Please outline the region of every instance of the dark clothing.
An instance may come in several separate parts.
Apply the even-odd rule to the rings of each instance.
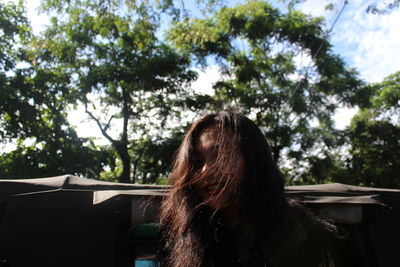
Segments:
[[[257,249],[248,249],[252,246],[248,245],[242,233],[234,232],[220,223],[215,223],[202,227],[202,232],[201,237],[208,242],[204,251],[205,262],[204,267],[221,267],[225,266],[236,267],[339,267],[339,265],[335,265],[335,260],[332,256],[332,250],[335,244],[339,239],[336,235],[334,226],[319,220],[300,205],[292,202],[289,206],[288,216],[279,239],[273,243]]]
[[[273,251],[260,250],[261,256],[258,256],[256,251],[249,257],[253,260],[249,262],[244,262],[238,255],[241,246],[245,246],[245,240],[239,240],[234,233],[228,229],[221,227],[216,230],[215,250],[213,248],[213,255],[216,260],[216,266],[254,267],[334,267],[335,265],[331,253],[332,248],[337,238],[333,231],[333,226],[318,220],[304,209],[303,207],[296,205],[289,207],[289,214],[284,233],[279,243],[275,244]]]
[[[216,247],[214,251],[214,255],[216,260],[215,266],[223,266],[242,267],[246,266],[247,267],[262,267],[266,266],[263,260],[260,259],[256,260],[256,255],[253,256],[254,262],[250,263],[249,262],[245,263],[239,256],[240,252],[238,251],[241,242],[239,240],[235,240],[234,235],[231,231],[225,228],[218,229],[220,233],[218,237],[220,239],[216,243]]]

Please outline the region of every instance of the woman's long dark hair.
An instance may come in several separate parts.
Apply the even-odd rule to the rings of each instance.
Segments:
[[[205,116],[194,122],[188,131],[177,153],[170,180],[173,188],[162,204],[160,219],[165,239],[167,255],[164,265],[172,267],[201,266],[213,266],[213,257],[209,245],[214,237],[208,234],[213,228],[212,218],[215,213],[205,206],[203,200],[197,195],[193,187],[196,180],[195,143],[199,135],[205,128],[215,125],[219,128],[218,140],[219,148],[219,155],[213,165],[219,168],[233,165],[226,161],[235,160],[231,147],[238,145],[244,158],[245,172],[243,182],[229,185],[235,187],[239,212],[238,229],[246,229],[245,234],[248,244],[247,249],[252,253],[269,248],[273,249],[274,243],[278,239],[287,216],[287,203],[284,191],[284,180],[272,156],[270,147],[266,139],[258,127],[249,119],[240,113],[232,111],[223,111],[218,113]],[[224,170],[215,170],[220,173],[224,173]]]

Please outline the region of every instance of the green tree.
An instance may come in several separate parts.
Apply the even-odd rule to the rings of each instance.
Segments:
[[[188,68],[190,61],[188,57],[177,53],[158,38],[157,34],[160,24],[160,11],[151,7],[146,1],[138,2],[100,1],[44,1],[43,8],[53,15],[51,24],[35,46],[40,64],[48,69],[62,68],[62,73],[70,78],[70,83],[64,89],[85,105],[87,114],[95,121],[104,137],[109,141],[123,166],[117,181],[124,182],[133,182],[140,177],[139,167],[151,163],[142,157],[148,149],[144,144],[157,144],[157,138],[169,135],[169,122],[176,119],[187,105],[185,99],[190,97],[189,83],[197,76]],[[145,181],[147,173],[145,169],[141,174]]]
[[[380,83],[372,84],[368,85],[369,90],[373,92],[371,96],[369,105],[361,109],[354,117],[349,128],[348,133],[350,147],[350,169],[354,177],[355,183],[367,186],[386,187],[400,188],[400,116],[400,71],[387,77]]]
[[[346,68],[342,60],[332,53],[330,44],[327,39],[322,18],[313,18],[294,10],[284,14],[264,1],[248,1],[247,3],[227,8],[223,8],[205,19],[188,19],[175,24],[168,38],[182,51],[188,52],[203,65],[219,63],[222,79],[214,85],[216,99],[242,110],[258,124],[271,142],[275,160],[282,160],[282,166],[292,179],[299,179],[307,166],[307,159],[311,160],[336,146],[336,132],[331,118],[339,104],[356,105],[359,100],[355,97],[361,84],[355,71]]]
[[[69,173],[81,175],[94,178],[98,176],[109,159],[107,151],[97,151],[88,139],[79,138],[74,130],[67,122],[65,107],[70,97],[68,92],[59,91],[55,85],[61,86],[67,82],[66,77],[56,69],[42,69],[27,50],[32,38],[29,24],[25,16],[25,11],[21,3],[17,5],[0,3],[0,25],[2,33],[0,40],[0,135],[3,143],[14,143],[14,150],[0,154],[0,178],[21,178],[51,176]]]

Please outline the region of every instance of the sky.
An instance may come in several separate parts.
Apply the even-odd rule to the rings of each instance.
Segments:
[[[359,73],[361,78],[367,82],[379,82],[388,75],[400,70],[400,53],[398,52],[400,44],[400,9],[395,9],[391,13],[383,15],[366,14],[366,9],[368,5],[373,0],[349,0],[339,17],[339,14],[344,4],[344,0],[334,0],[330,1],[316,0],[306,0],[299,6],[302,11],[313,16],[324,16],[326,19],[326,26],[328,30],[334,25],[329,37],[329,39],[333,45],[334,52],[342,57],[348,66],[356,69]],[[68,117],[71,123],[77,126],[78,134],[83,137],[94,136],[99,138],[97,144],[103,143],[100,133],[95,125],[82,118],[83,109],[78,107],[78,110],[72,111]],[[212,93],[212,83],[218,80],[218,68],[212,66],[204,71],[199,73],[199,78],[192,86],[199,91]],[[47,19],[44,15],[38,16],[36,10],[40,0],[27,0],[27,11],[28,17],[31,21],[33,30],[36,34],[41,31],[43,24],[47,23]],[[348,125],[352,116],[356,113],[356,109],[341,108],[336,114],[334,118],[337,127],[341,129]],[[336,7],[333,11],[328,11],[324,8],[328,2],[336,2]]]
[[[395,9],[392,13],[385,15],[377,15],[366,13],[366,7],[373,1],[350,0],[334,27],[329,40],[333,43],[333,50],[343,58],[348,65],[355,68],[359,71],[361,78],[368,82],[379,82],[385,77],[395,72],[400,69],[400,54],[398,51],[400,44],[400,9]],[[302,10],[307,13],[317,16],[326,16],[329,29],[338,15],[339,10],[333,11],[326,11],[320,0],[307,0],[302,6]],[[342,8],[343,4],[339,3],[338,9]]]
[[[348,65],[357,69],[364,80],[368,82],[379,82],[386,76],[400,69],[400,53],[397,52],[400,45],[400,27],[395,25],[400,25],[400,8],[395,10],[389,14],[383,15],[366,14],[366,9],[371,0],[350,0],[345,7],[343,12],[337,21],[330,35],[330,40],[333,44],[333,50],[343,58]],[[337,3],[334,11],[328,11],[324,8],[329,1],[323,0],[307,0],[299,6],[302,11],[313,16],[325,16],[327,29],[331,28],[334,21],[343,5],[344,0],[331,0]],[[30,18],[34,32],[38,33],[42,29],[42,25],[47,22],[46,17],[41,14],[39,17],[36,10],[41,0],[27,0],[28,11],[28,17]],[[208,74],[212,75],[211,80],[214,78],[209,69]],[[201,74],[201,78],[206,76]]]
[[[395,9],[391,13],[383,15],[378,15],[366,13],[367,6],[373,1],[353,0],[348,1],[348,4],[344,5],[344,1],[337,1],[337,5],[334,11],[327,11],[321,0],[307,0],[302,4],[301,8],[303,12],[316,16],[325,16],[328,30],[334,25],[329,39],[333,45],[333,49],[335,53],[341,56],[348,66],[354,68],[359,72],[361,79],[369,83],[382,81],[385,77],[395,72],[400,70],[400,54],[398,50],[400,46],[400,27],[395,25],[400,25],[400,9]],[[349,124],[352,117],[358,109],[340,108],[333,118],[338,128],[343,129]],[[343,12],[339,15],[343,7]]]

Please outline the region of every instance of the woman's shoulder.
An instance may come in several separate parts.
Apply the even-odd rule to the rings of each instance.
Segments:
[[[289,200],[287,219],[281,235],[277,241],[276,248],[270,260],[273,267],[300,267],[329,266],[335,266],[332,257],[332,251],[336,243],[339,239],[336,228],[333,224],[322,220],[315,216],[305,207],[295,200]]]

